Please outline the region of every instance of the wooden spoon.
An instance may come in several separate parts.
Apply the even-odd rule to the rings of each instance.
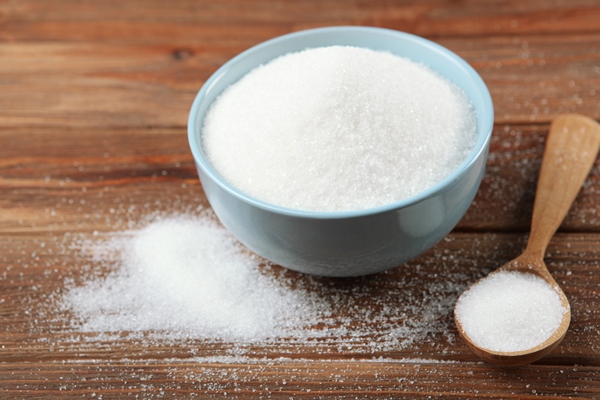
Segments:
[[[529,364],[539,359],[554,349],[564,337],[569,326],[571,314],[568,299],[552,277],[543,261],[545,250],[551,238],[563,220],[595,161],[600,145],[600,124],[589,118],[580,115],[568,114],[557,117],[552,123],[545,150],[538,182],[530,234],[526,248],[523,254],[493,272],[504,271],[516,271],[534,274],[548,282],[558,293],[566,312],[558,329],[544,342],[528,350],[509,352],[492,351],[478,346],[472,341],[464,330],[455,312],[455,321],[460,335],[473,352],[487,362],[503,366],[516,366]]]

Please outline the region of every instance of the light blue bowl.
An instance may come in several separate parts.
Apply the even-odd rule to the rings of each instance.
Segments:
[[[413,35],[391,30],[366,27],[332,27],[301,31],[272,39],[247,50],[227,62],[208,79],[197,95],[191,109],[188,125],[188,138],[205,194],[219,219],[240,241],[254,252],[275,263],[297,271],[324,276],[356,276],[374,273],[398,266],[428,250],[452,230],[468,209],[481,182],[487,157],[493,124],[493,105],[488,89],[478,74],[462,59],[442,46]],[[433,187],[407,199],[371,209],[345,212],[316,212],[296,210],[278,206],[254,198],[233,187],[220,176],[207,161],[202,144],[202,129],[204,117],[211,104],[223,90],[254,68],[286,53],[330,45],[348,45],[390,52],[427,65],[462,88],[471,100],[476,112],[478,137],[476,146],[461,166],[448,177]]]

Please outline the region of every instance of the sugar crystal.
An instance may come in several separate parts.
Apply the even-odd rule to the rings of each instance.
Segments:
[[[457,302],[455,312],[458,321],[469,338],[478,346],[492,351],[511,352],[531,349],[547,340],[560,325],[566,311],[556,290],[541,278],[533,274],[510,271],[499,271],[488,276],[463,293]]]
[[[215,337],[250,340],[272,336],[289,324],[299,327],[311,323],[311,305],[309,295],[299,291],[284,290],[279,282],[260,273],[257,267],[261,260],[241,247],[225,229],[212,219],[205,217],[180,216],[160,219],[139,230],[112,237],[101,245],[95,242],[92,248],[97,259],[111,259],[119,265],[104,279],[93,279],[80,286],[70,288],[63,297],[63,308],[69,309],[75,314],[79,330],[88,332],[117,331],[164,331],[175,337]]]
[[[77,267],[79,279],[65,279],[65,286],[51,298],[45,315],[52,316],[54,323],[90,343],[118,342],[124,338],[151,344],[170,342],[224,341],[228,343],[222,355],[240,357],[260,345],[267,355],[273,350],[278,356],[295,353],[295,344],[309,347],[316,353],[350,350],[358,356],[419,347],[424,341],[439,347],[454,340],[454,335],[450,332],[448,316],[451,312],[464,271],[446,274],[445,280],[431,279],[430,271],[418,265],[407,265],[401,274],[382,273],[370,277],[347,280],[331,280],[299,274],[279,268],[254,255],[236,241],[208,209],[188,214],[160,214],[149,218],[127,231],[99,232],[82,237],[75,235],[66,237],[66,250],[83,263]]]
[[[224,91],[213,104],[206,115],[203,128],[203,147],[211,164],[229,183],[251,196],[278,205],[297,209],[319,211],[341,211],[365,209],[394,202],[422,192],[444,179],[462,163],[473,148],[476,128],[474,111],[465,93],[457,86],[425,66],[390,53],[355,47],[333,46],[310,49],[281,56],[251,71]]]

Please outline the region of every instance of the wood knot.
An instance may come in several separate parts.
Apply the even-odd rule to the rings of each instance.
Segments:
[[[175,49],[172,53],[172,57],[176,60],[182,60],[187,59],[193,56],[194,55],[193,51],[192,51],[188,49]]]

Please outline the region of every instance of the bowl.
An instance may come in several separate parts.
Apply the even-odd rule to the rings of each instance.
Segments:
[[[371,274],[399,266],[431,248],[451,231],[467,211],[479,187],[485,167],[493,124],[493,104],[487,87],[478,74],[462,59],[444,47],[414,35],[387,29],[368,27],[330,27],[295,32],[266,41],[247,50],[227,62],[206,81],[193,102],[188,121],[188,139],[205,195],[219,220],[237,239],[255,253],[276,264],[305,273],[324,276],[343,277]],[[476,116],[476,145],[463,163],[444,180],[424,191],[406,199],[370,209],[338,212],[317,212],[292,209],[268,203],[245,194],[228,183],[208,162],[202,143],[202,130],[204,117],[211,104],[223,90],[256,67],[282,55],[310,48],[331,45],[347,45],[389,52],[426,65],[464,90],[473,105]]]

